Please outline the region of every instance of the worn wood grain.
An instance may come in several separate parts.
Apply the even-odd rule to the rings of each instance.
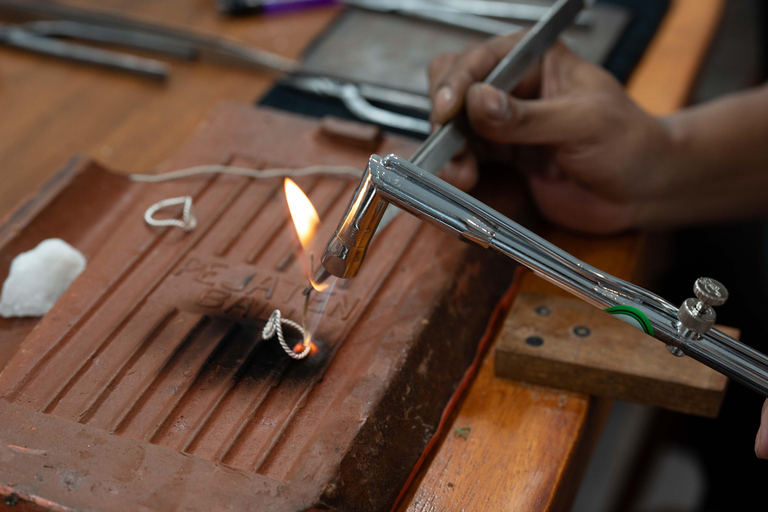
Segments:
[[[718,414],[728,381],[725,376],[690,358],[671,357],[663,344],[631,326],[581,300],[530,292],[522,292],[505,320],[498,338],[495,354],[495,375],[501,377],[609,398],[619,399],[691,414],[714,417]],[[738,335],[737,330],[719,327],[731,335]]]

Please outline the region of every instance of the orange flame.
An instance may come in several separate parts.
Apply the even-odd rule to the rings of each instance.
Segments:
[[[299,187],[289,178],[285,178],[284,187],[290,213],[292,218],[302,247],[306,250],[316,231],[320,221],[319,217],[314,207],[309,199]]]
[[[285,178],[284,185],[286,197],[290,213],[302,247],[306,252],[310,244],[319,225],[320,221],[319,217],[315,209],[310,200],[294,181],[289,178]],[[310,267],[310,283],[315,290],[322,292],[327,288],[327,284],[315,283],[311,274],[315,269]]]

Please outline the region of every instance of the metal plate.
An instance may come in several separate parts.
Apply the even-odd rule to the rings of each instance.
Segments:
[[[354,82],[385,86],[409,92],[426,95],[428,91],[427,69],[430,61],[440,53],[461,51],[472,45],[482,43],[488,36],[477,32],[404,16],[347,8],[336,21],[305,53],[301,68],[302,72],[329,76]],[[630,18],[629,11],[612,6],[600,5],[591,10],[596,22],[590,28],[570,28],[564,35],[565,42],[581,56],[594,63],[603,63],[623,32]]]

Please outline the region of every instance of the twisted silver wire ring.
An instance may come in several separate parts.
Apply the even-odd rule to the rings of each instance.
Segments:
[[[262,339],[270,339],[276,334],[281,346],[288,356],[294,359],[299,360],[305,358],[310,352],[311,346],[304,330],[299,324],[289,319],[282,318],[280,309],[277,309],[273,311],[263,329],[262,334]],[[284,325],[288,326],[299,332],[302,336],[304,348],[302,352],[298,353],[288,346],[285,340],[282,327]]]
[[[144,216],[145,221],[148,225],[161,227],[162,226],[176,226],[186,231],[190,231],[194,230],[197,224],[197,220],[192,211],[192,196],[182,196],[180,197],[170,198],[162,200],[154,204],[147,209]],[[183,204],[183,210],[181,219],[177,218],[163,219],[158,219],[154,218],[154,214],[160,210],[170,206]]]

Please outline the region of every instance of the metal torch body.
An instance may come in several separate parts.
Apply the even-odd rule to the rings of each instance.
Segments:
[[[768,358],[760,353],[708,325],[699,333],[688,320],[692,309],[684,305],[680,308],[643,288],[600,271],[557,247],[436,176],[395,155],[384,157],[373,155],[356,192],[334,235],[329,242],[322,258],[322,265],[327,272],[340,278],[350,278],[356,275],[385,209],[390,204],[406,211],[452,235],[471,243],[496,250],[532,270],[538,275],[590,303],[604,309],[619,306],[629,308],[641,318],[646,333],[662,341],[677,355],[685,354],[768,397]]]

